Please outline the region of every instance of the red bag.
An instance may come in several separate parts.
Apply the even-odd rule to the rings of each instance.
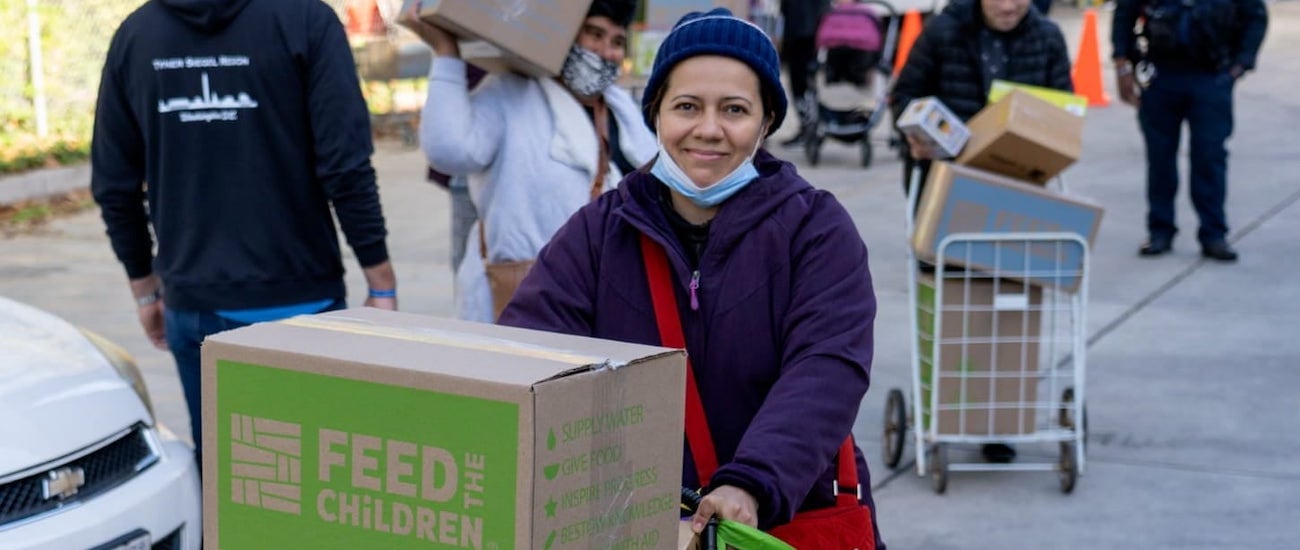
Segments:
[[[860,503],[860,488],[857,472],[853,442],[851,434],[840,447],[837,460],[836,504],[831,507],[796,514],[789,523],[774,528],[768,533],[799,549],[836,549],[875,550],[875,535],[870,509]],[[653,305],[662,345],[668,347],[685,349],[685,343],[667,259],[663,249],[643,234],[640,238]],[[686,439],[702,485],[707,486],[711,475],[719,466],[689,356],[687,360],[686,417]]]

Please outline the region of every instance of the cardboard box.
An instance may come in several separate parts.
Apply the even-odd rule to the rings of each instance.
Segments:
[[[912,100],[903,111],[896,125],[901,132],[927,144],[942,158],[956,157],[962,150],[970,136],[970,132],[964,123],[939,100],[934,97],[925,97]]]
[[[918,278],[917,311],[922,393],[922,426],[928,430],[933,416],[931,397],[933,390],[938,392],[938,433],[952,435],[1014,435],[1034,432],[1035,422],[1042,309],[1042,288],[988,278],[945,278],[942,285],[942,309],[936,309],[937,297],[936,281],[932,275],[920,274]],[[936,314],[941,322],[935,327]]]
[[[946,236],[959,233],[1026,233],[1060,232],[1079,235],[1092,247],[1103,213],[1102,207],[1084,199],[1047,190],[1041,187],[984,171],[947,162],[935,162],[919,203],[911,247],[918,258],[931,263],[937,262],[938,246]],[[1081,282],[1085,259],[1084,250],[1076,244],[1008,242],[957,242],[944,251],[944,263],[992,272],[999,276],[1022,280],[1074,293]]]
[[[533,76],[546,77],[559,74],[591,2],[584,0],[405,0],[403,12],[414,2],[421,1],[421,17],[461,37],[461,56],[468,62],[493,72],[513,71]]]
[[[1071,113],[1081,117],[1086,115],[1088,99],[1084,96],[1056,89],[996,79],[992,81],[987,103],[992,104],[997,102],[1013,90],[1021,90],[1062,108]]]
[[[1084,119],[1023,90],[1011,90],[999,101],[987,106],[966,122],[971,136],[956,162],[1011,177],[1037,183],[1046,183],[1077,161],[1082,151]]]
[[[680,351],[362,308],[255,325],[210,337],[203,345],[204,529],[206,547],[230,550],[249,548],[661,548],[674,546],[678,530],[684,418],[685,358]]]

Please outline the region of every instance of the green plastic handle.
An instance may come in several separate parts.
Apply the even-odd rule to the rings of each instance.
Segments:
[[[733,548],[740,550],[795,550],[792,546],[764,532],[740,523],[727,520],[722,520],[719,524],[717,534],[718,546],[719,550]]]

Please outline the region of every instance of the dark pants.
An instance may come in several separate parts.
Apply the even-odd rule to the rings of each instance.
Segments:
[[[201,375],[201,344],[206,337],[221,332],[247,326],[247,323],[230,320],[210,311],[188,311],[165,308],[164,321],[167,343],[175,360],[190,419],[191,432],[195,445],[195,453],[196,459],[200,457],[202,448]],[[347,306],[343,300],[339,300],[329,306],[326,311],[342,309]]]
[[[809,89],[811,80],[811,70],[817,55],[814,35],[804,37],[784,37],[782,45],[782,59],[788,69],[791,88],[791,99],[801,101]]]
[[[1227,73],[1161,71],[1158,67],[1156,75],[1142,96],[1138,115],[1146,146],[1147,168],[1148,232],[1151,237],[1171,238],[1178,232],[1175,220],[1175,201],[1179,180],[1177,162],[1182,126],[1185,120],[1189,128],[1190,160],[1190,196],[1200,222],[1197,238],[1203,245],[1224,240],[1228,232],[1224,207],[1226,196],[1227,153],[1225,144],[1233,129],[1232,94],[1234,81]]]

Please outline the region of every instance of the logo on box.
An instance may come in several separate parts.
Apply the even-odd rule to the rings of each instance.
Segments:
[[[238,504],[296,515],[301,514],[301,425],[238,414],[231,416],[231,465],[232,501]]]

